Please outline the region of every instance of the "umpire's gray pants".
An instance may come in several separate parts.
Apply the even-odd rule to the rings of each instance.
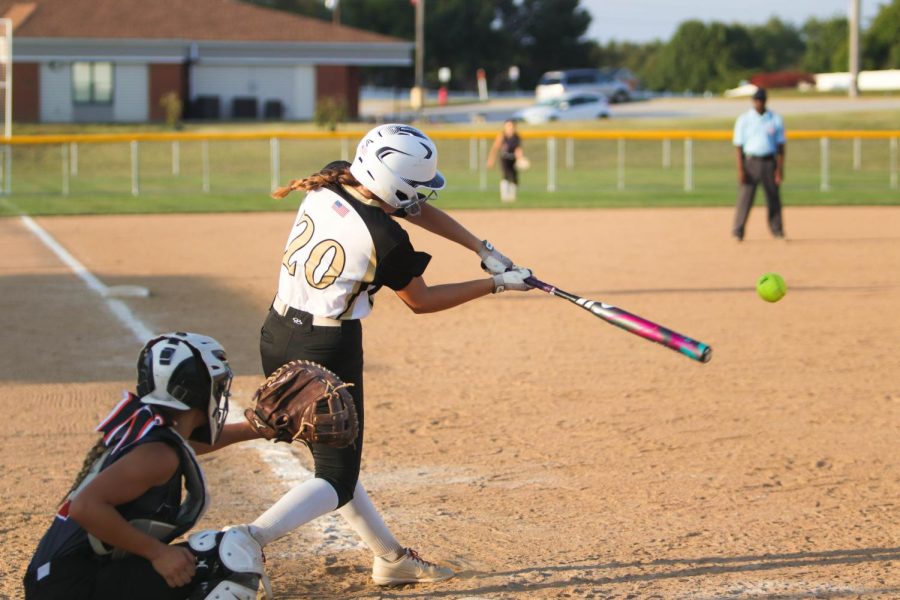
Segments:
[[[768,226],[773,235],[780,237],[784,235],[782,217],[781,203],[779,187],[775,182],[775,175],[776,161],[774,157],[767,157],[763,158],[749,156],[744,158],[744,169],[747,181],[739,186],[737,202],[732,232],[735,237],[743,239],[745,226],[754,199],[757,187],[761,183],[765,193],[768,210]]]

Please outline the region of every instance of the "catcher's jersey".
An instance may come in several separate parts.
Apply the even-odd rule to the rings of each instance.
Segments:
[[[115,507],[125,520],[146,519],[171,525],[173,529],[160,538],[167,544],[193,527],[202,515],[208,503],[205,480],[193,450],[179,434],[169,427],[155,427],[134,442],[124,446],[111,449],[99,460],[99,472],[105,469],[140,445],[155,442],[162,442],[174,448],[179,454],[179,467],[166,483],[149,489],[135,500]],[[59,509],[51,525],[40,541],[28,569],[39,581],[51,572],[49,562],[75,551],[90,551],[88,533],[76,522],[69,518],[70,496]],[[183,485],[189,486],[188,497],[182,498]],[[191,477],[198,478],[193,486],[190,481]],[[202,497],[190,497],[191,492]],[[131,435],[131,430],[124,435]]]
[[[373,296],[383,285],[395,290],[404,289],[413,278],[422,275],[431,257],[425,253],[415,251],[402,227],[380,208],[359,201],[341,187],[335,186],[309,192],[301,204],[284,250],[279,279],[278,298],[286,304],[314,315],[340,319],[361,319],[371,312]]]

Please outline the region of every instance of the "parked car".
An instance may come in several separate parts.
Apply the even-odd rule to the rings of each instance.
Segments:
[[[535,91],[537,101],[560,96],[565,93],[586,92],[605,95],[611,102],[624,102],[630,99],[632,90],[630,85],[632,81],[619,75],[626,70],[608,69],[570,69],[572,70],[551,71],[544,74],[539,81]]]
[[[512,118],[534,124],[560,120],[585,120],[609,117],[609,105],[605,96],[599,94],[585,93],[566,93],[561,96],[542,100],[530,107],[515,112]]]

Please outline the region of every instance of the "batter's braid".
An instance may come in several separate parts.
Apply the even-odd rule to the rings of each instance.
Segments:
[[[286,186],[277,188],[270,196],[276,199],[282,199],[295,190],[313,191],[328,186],[345,185],[354,187],[360,185],[354,176],[349,172],[350,164],[345,161],[337,161],[330,164],[317,173],[303,179],[293,180]]]
[[[62,502],[64,502],[81,483],[88,474],[95,461],[105,452],[107,448],[101,436],[95,444],[90,449],[86,455],[81,469],[76,477],[74,482],[70,489],[63,497]]]

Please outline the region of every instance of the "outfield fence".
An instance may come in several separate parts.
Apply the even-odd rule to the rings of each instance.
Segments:
[[[15,136],[0,145],[0,189],[7,194],[49,194],[128,193],[136,197],[143,194],[267,192],[290,179],[306,176],[334,158],[350,159],[362,131],[334,132],[177,132]],[[686,194],[704,190],[734,190],[736,173],[731,131],[714,130],[626,131],[573,131],[525,130],[521,132],[532,169],[524,178],[522,189],[550,193],[592,190],[623,191],[637,189]],[[827,193],[837,190],[890,195],[898,190],[898,130],[820,130],[788,133],[786,179],[792,186]],[[428,131],[438,143],[441,168],[457,190],[484,191],[500,174],[485,165],[495,131]]]

